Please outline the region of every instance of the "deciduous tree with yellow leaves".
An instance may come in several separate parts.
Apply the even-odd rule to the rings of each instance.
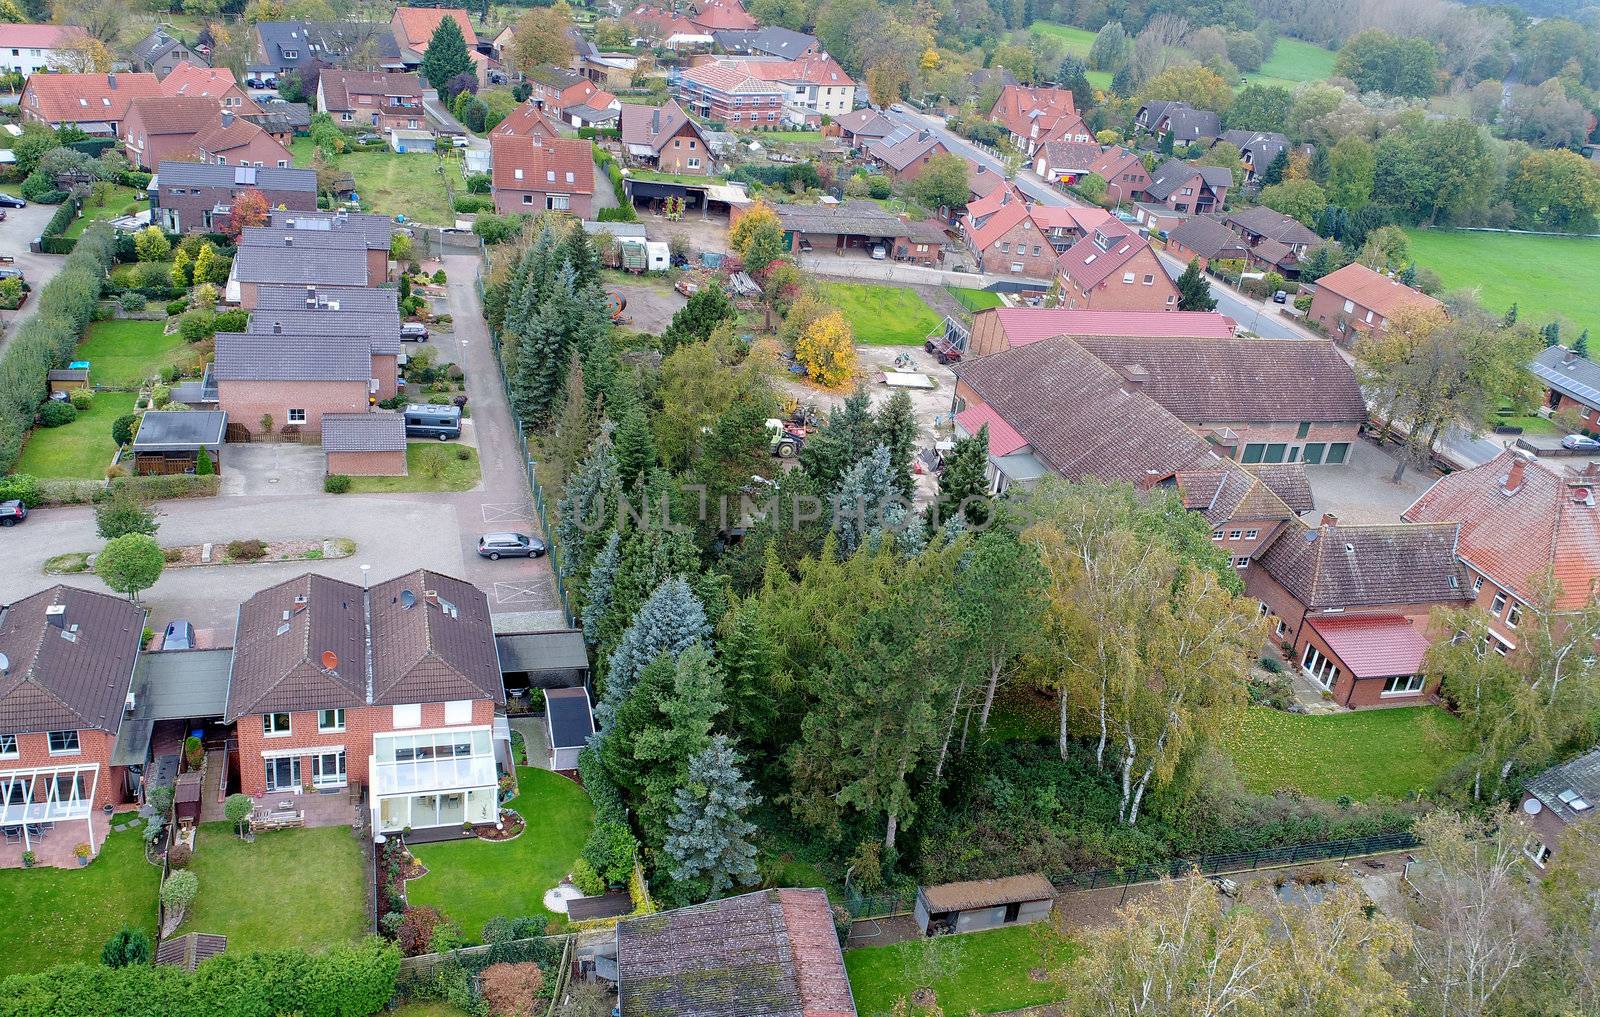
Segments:
[[[857,363],[853,343],[853,334],[849,323],[840,312],[834,311],[814,321],[796,343],[795,353],[797,361],[805,368],[809,376],[826,387],[835,388],[849,384],[853,378]]]

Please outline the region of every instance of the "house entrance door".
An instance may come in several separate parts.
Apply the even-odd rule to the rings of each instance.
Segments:
[[[271,793],[300,791],[301,785],[300,759],[296,755],[269,759],[265,761],[267,791]]]

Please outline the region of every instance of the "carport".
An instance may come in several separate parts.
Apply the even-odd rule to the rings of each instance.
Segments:
[[[543,689],[576,688],[587,685],[589,667],[586,648],[580,631],[573,629],[537,632],[500,633],[495,636],[503,680],[509,694],[516,690],[536,688]]]
[[[130,795],[137,791],[146,766],[151,760],[153,733],[157,723],[163,721],[180,722],[185,725],[197,720],[219,720],[224,715],[233,653],[232,648],[143,652],[135,667],[132,685],[133,710],[120,726],[110,761],[111,765],[125,767]]]

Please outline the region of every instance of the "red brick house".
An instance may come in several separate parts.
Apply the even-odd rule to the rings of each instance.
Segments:
[[[1350,526],[1326,515],[1316,528],[1295,525],[1282,534],[1245,569],[1246,592],[1263,603],[1277,639],[1292,647],[1292,658],[1306,678],[1329,693],[1334,703],[1351,708],[1413,704],[1434,694],[1439,680],[1424,673],[1424,659],[1431,642],[1429,619],[1435,609],[1465,605],[1472,599],[1466,573],[1456,558],[1457,524]]]
[[[37,73],[29,76],[19,100],[22,119],[56,128],[66,125],[76,126],[92,135],[117,137],[132,98],[161,95],[160,83],[153,73],[109,73],[103,74]]]
[[[178,64],[160,81],[161,94],[171,97],[183,96],[211,98],[217,100],[223,110],[237,115],[260,116],[264,112],[239,85],[232,71],[225,67],[214,68],[185,61]]]
[[[724,123],[730,129],[775,129],[780,126],[788,89],[780,84],[763,80],[738,67],[720,63],[709,63],[688,68],[678,77],[675,97],[690,112],[709,120]]]
[[[560,130],[536,102],[528,101],[520,104],[488,134],[492,137],[529,137],[541,140],[560,136]]]
[[[994,190],[989,197],[970,203],[961,221],[962,231],[969,250],[984,273],[1016,275],[1036,279],[1049,279],[1058,253],[1032,218],[1028,204],[1014,187]]]
[[[434,33],[445,18],[451,18],[457,22],[469,52],[477,49],[479,41],[466,10],[453,8],[424,8],[400,6],[393,13],[390,26],[396,41],[403,50],[409,50],[419,58],[425,54]]]
[[[1004,85],[987,118],[1005,126],[1012,136],[1013,144],[1027,155],[1032,156],[1042,144],[1051,141],[1093,143],[1093,135],[1084,124],[1076,109],[1072,93],[1068,89],[1040,86]]]
[[[1179,294],[1149,242],[1112,217],[1096,227],[1092,233],[1059,256],[1054,273],[1060,284],[1060,305],[1072,309],[1137,310],[1177,310]]]
[[[426,122],[420,80],[416,74],[333,70],[322,70],[318,80],[316,107],[318,111],[330,113],[340,125],[371,127],[381,132],[393,129],[423,129]]]
[[[1477,606],[1486,612],[1502,653],[1517,649],[1523,617],[1541,606],[1541,587],[1549,575],[1561,586],[1553,605],[1556,611],[1573,610],[1592,601],[1600,574],[1600,509],[1596,508],[1595,488],[1600,487],[1600,473],[1573,471],[1518,450],[1508,450],[1489,462],[1442,477],[1401,515],[1414,523],[1460,522],[1459,556],[1471,575],[1471,591]]]
[[[1600,432],[1600,366],[1564,346],[1554,346],[1541,351],[1528,366],[1529,371],[1546,387],[1546,404],[1553,412],[1573,407],[1581,416],[1583,429],[1586,433]]]
[[[313,286],[319,288],[379,287],[387,281],[389,249],[394,229],[394,222],[382,216],[336,212],[303,212],[272,210],[267,226],[244,229],[223,298],[248,310],[255,309],[259,288],[270,285]]]
[[[261,193],[269,207],[311,212],[315,210],[317,199],[315,172],[309,169],[236,167],[222,167],[212,163],[167,161],[157,164],[157,177],[152,188],[152,221],[166,230],[176,233],[217,230],[227,222],[233,201],[239,194],[252,190]]]
[[[1224,167],[1199,166],[1172,158],[1157,168],[1143,188],[1145,199],[1182,213],[1200,214],[1222,210],[1233,181],[1232,171]]]
[[[1436,299],[1409,287],[1390,276],[1376,272],[1358,263],[1352,263],[1318,279],[1308,315],[1326,333],[1346,345],[1352,345],[1365,335],[1379,335],[1394,315],[1403,310],[1444,313],[1444,305]]]
[[[675,100],[670,100],[661,107],[626,104],[621,105],[621,142],[629,160],[639,165],[653,167],[667,173],[690,175],[707,175],[712,171],[713,159],[704,131],[689,117]]]
[[[163,161],[199,161],[199,152],[194,143],[195,135],[220,118],[220,104],[212,97],[152,96],[136,98],[129,103],[120,131],[124,152],[131,165],[147,170],[156,168]]]
[[[1034,204],[1029,211],[1035,224],[1050,242],[1057,254],[1062,253],[1087,236],[1098,226],[1113,218],[1112,213],[1095,206],[1077,205],[1063,206]]]
[[[1087,336],[1182,337],[1222,340],[1234,337],[1236,324],[1231,318],[1217,312],[1132,312],[1023,307],[999,307],[982,310],[974,315],[966,357],[978,357],[1062,336],[1075,337]]]
[[[948,150],[932,131],[901,127],[885,137],[868,145],[866,153],[888,175],[897,183],[903,183],[915,178],[932,159],[940,155],[948,154]]]
[[[224,720],[236,724],[242,791],[253,796],[289,796],[361,785],[367,789],[375,835],[495,821],[498,808],[499,759],[509,760],[509,745],[495,736],[495,716],[505,699],[487,599],[471,583],[422,569],[367,588],[310,573],[263,590],[241,604]]]
[[[46,823],[58,823],[56,837],[75,837],[80,831],[75,821],[83,821],[84,840],[98,851],[95,814],[103,807],[123,801],[124,772],[111,762],[120,726],[127,711],[146,618],[146,610],[118,596],[58,585],[0,608],[0,732],[0,826],[19,833],[25,847],[34,847],[26,827]],[[13,864],[20,864],[20,847]]]
[[[1151,178],[1142,160],[1136,153],[1120,146],[1110,146],[1104,150],[1094,164],[1090,168],[1090,172],[1106,180],[1108,197],[1118,203],[1141,200]]]
[[[215,114],[208,125],[195,135],[192,142],[200,161],[221,165],[285,168],[292,166],[292,155],[285,145],[252,121],[224,110],[219,114]]]
[[[594,186],[594,166],[590,144],[585,141],[549,138],[541,143],[529,138],[499,136],[491,138],[493,199],[497,213],[508,214],[518,212],[565,211],[582,219],[590,216]]]
[[[1563,841],[1571,827],[1592,822],[1596,813],[1596,803],[1600,801],[1600,749],[1596,749],[1551,767],[1530,779],[1520,804],[1521,819],[1532,829],[1532,835],[1524,846],[1524,855],[1542,872]]]
[[[1203,269],[1215,260],[1246,260],[1250,250],[1247,242],[1213,216],[1193,216],[1170,229],[1167,236],[1167,252],[1185,263],[1197,260]]]
[[[1169,483],[1178,493],[1186,509],[1201,513],[1212,526],[1211,541],[1227,555],[1235,568],[1243,570],[1287,528],[1298,528],[1298,516],[1313,509],[1312,492],[1303,465],[1246,467],[1228,464],[1180,471]]]

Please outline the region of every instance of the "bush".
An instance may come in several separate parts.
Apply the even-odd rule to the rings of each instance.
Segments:
[[[38,421],[41,426],[53,428],[72,423],[76,419],[78,412],[70,402],[63,401],[49,400],[38,411]]]
[[[172,316],[180,314],[188,309],[188,300],[185,298],[180,298],[171,301],[166,304],[165,309],[167,315]]]
[[[492,179],[489,173],[473,173],[466,176],[466,184],[469,194],[490,194]]]
[[[211,337],[215,334],[217,316],[209,311],[203,310],[198,310],[187,313],[181,320],[179,331],[186,342],[194,343]]]
[[[325,475],[324,487],[325,493],[338,494],[348,493],[351,488],[351,479],[348,475],[336,474]]]
[[[137,312],[145,310],[148,304],[148,300],[143,294],[136,291],[129,291],[122,294],[119,301],[122,310],[128,312]]]
[[[396,935],[396,940],[404,956],[414,956],[429,952],[436,929],[445,923],[443,916],[434,908],[424,906],[407,908],[404,918]]]
[[[637,222],[637,213],[630,204],[625,203],[616,207],[605,208],[599,209],[596,215],[596,221],[603,222]]]
[[[248,325],[249,312],[243,309],[235,308],[215,315],[213,322],[213,332],[240,333],[245,331]]]
[[[192,857],[192,849],[185,844],[175,844],[167,850],[167,860],[172,869],[186,869]]]
[[[267,545],[259,539],[251,538],[232,541],[227,544],[226,549],[227,556],[231,559],[242,561],[255,561],[265,557],[267,550]]]
[[[185,869],[169,873],[161,888],[159,896],[162,904],[168,911],[182,913],[191,905],[198,894],[199,885],[198,877],[192,872]]]
[[[541,995],[545,984],[543,974],[537,962],[494,964],[485,969],[480,976],[481,991],[493,1014],[505,1017],[533,1017],[536,1010],[543,1011]]]
[[[574,862],[571,875],[572,883],[586,896],[596,896],[604,893],[606,889],[606,884],[586,859],[580,858]]]
[[[130,927],[118,931],[106,943],[102,951],[101,964],[109,968],[118,968],[147,965],[151,962],[152,950],[149,936],[142,928]]]
[[[476,194],[459,195],[454,199],[453,206],[455,212],[467,214],[492,211],[494,207],[492,199]]]
[[[92,389],[85,387],[71,390],[69,397],[69,401],[74,409],[79,412],[87,411],[93,405],[95,394]]]
[[[136,427],[139,417],[135,414],[126,414],[117,418],[112,424],[112,434],[115,444],[120,447],[130,444],[136,433]]]

